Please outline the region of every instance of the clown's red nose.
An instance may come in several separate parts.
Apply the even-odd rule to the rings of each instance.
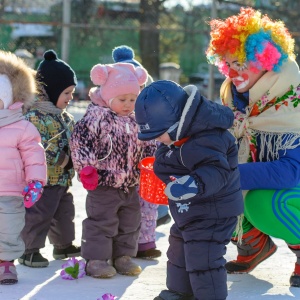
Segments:
[[[238,77],[238,72],[235,70],[231,68],[230,67],[229,73],[229,77],[232,78]]]

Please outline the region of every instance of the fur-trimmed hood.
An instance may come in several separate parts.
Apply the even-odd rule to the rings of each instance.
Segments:
[[[19,58],[14,54],[10,52],[0,51],[0,74],[4,74],[8,76],[9,80],[11,81],[13,96],[13,103],[22,102],[24,110],[30,107],[34,100],[37,90],[35,78],[35,71],[28,66],[21,58]]]

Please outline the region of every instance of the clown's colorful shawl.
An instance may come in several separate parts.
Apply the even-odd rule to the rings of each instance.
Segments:
[[[278,159],[278,151],[296,148],[300,145],[300,77],[299,68],[296,62],[290,59],[284,63],[280,72],[269,71],[261,77],[249,92],[249,104],[244,115],[234,107],[231,89],[231,81],[228,77],[224,82],[221,88],[221,98],[224,104],[230,107],[233,111],[235,115],[235,120],[231,132],[236,137],[239,142],[239,163],[252,162],[266,160],[273,160]],[[259,135],[261,142],[261,148],[265,150],[260,152],[259,157],[257,157],[257,139]]]

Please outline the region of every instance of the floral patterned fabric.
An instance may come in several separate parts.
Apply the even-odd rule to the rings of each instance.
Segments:
[[[300,120],[299,116],[300,110],[300,75],[298,66],[295,61],[289,60],[284,65],[280,73],[272,72],[267,72],[254,86],[249,92],[249,105],[244,114],[235,107],[230,87],[231,83],[230,78],[226,79],[221,88],[221,98],[224,104],[228,106],[233,110],[235,117],[235,121],[231,133],[238,139],[240,144],[239,151],[239,163],[262,161],[265,157],[268,160],[278,159],[278,151],[282,150],[293,149],[299,146],[300,128]],[[262,144],[261,148],[267,149],[267,151],[260,151],[260,157],[257,157],[257,141],[258,135]]]

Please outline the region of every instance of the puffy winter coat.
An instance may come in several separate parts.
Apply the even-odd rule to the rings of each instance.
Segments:
[[[69,141],[74,123],[74,117],[65,110],[59,113],[50,113],[33,105],[26,114],[26,119],[35,125],[39,132],[42,138],[42,143],[45,150],[47,162],[48,174],[47,185],[72,186],[72,178],[75,176],[74,168],[66,169],[60,165],[66,155],[70,156]]]
[[[153,156],[156,149],[156,144],[154,141],[144,142],[137,139],[138,127],[135,120],[134,113],[129,116],[121,117],[108,108],[96,105],[92,103],[88,106],[87,111],[83,118],[75,124],[70,143],[71,152],[75,170],[79,173],[83,167],[90,165],[97,169],[99,177],[99,185],[104,186],[109,186],[127,191],[128,187],[138,186],[139,182],[139,172],[138,165],[141,159],[148,156]]]
[[[46,166],[44,149],[41,144],[41,138],[39,133],[35,127],[29,122],[25,120],[21,120],[4,126],[0,126],[0,196],[22,196],[21,194],[23,189],[30,180],[38,180],[45,184],[46,182]]]
[[[166,183],[170,182],[169,175],[175,175],[179,176],[190,175],[195,178],[201,191],[195,196],[187,200],[181,201],[173,201],[169,200],[169,203],[173,218],[179,227],[184,226],[190,222],[201,219],[216,219],[237,216],[243,212],[243,199],[240,187],[240,180],[238,167],[237,150],[235,139],[227,129],[232,126],[233,118],[233,112],[228,108],[207,100],[198,93],[196,87],[190,85],[185,89],[189,96],[182,116],[179,123],[177,135],[178,139],[190,137],[181,147],[161,145],[155,155],[156,158],[154,166],[154,170],[157,176]]]

